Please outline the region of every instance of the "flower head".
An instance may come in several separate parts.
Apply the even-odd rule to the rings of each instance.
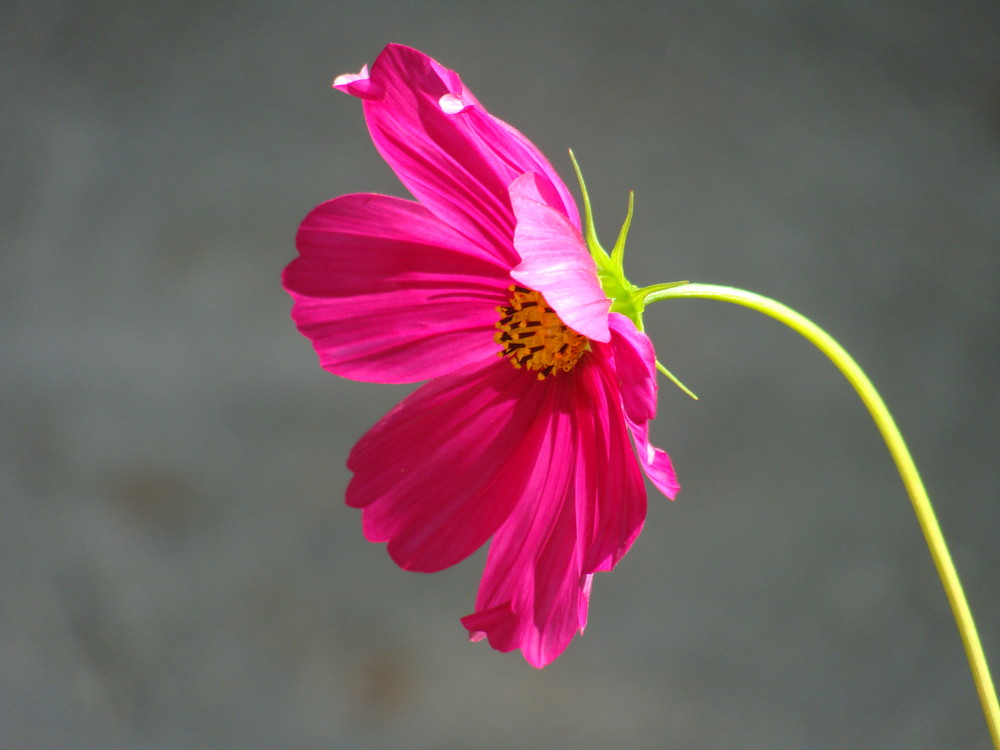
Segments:
[[[405,570],[432,572],[456,564],[492,539],[473,613],[461,619],[473,640],[485,638],[501,652],[520,648],[531,665],[541,667],[555,659],[585,626],[593,573],[613,569],[640,532],[647,511],[642,471],[671,499],[679,489],[668,456],[648,442],[648,425],[656,410],[656,367],[652,344],[628,317],[613,311],[582,233],[580,218],[570,192],[538,149],[514,128],[490,115],[454,73],[417,50],[391,44],[362,72],[338,77],[333,86],[361,99],[373,143],[417,201],[372,194],[345,195],[320,205],[305,218],[296,237],[299,256],[284,270],[283,284],[294,300],[292,319],[313,344],[324,369],[360,381],[390,383],[428,381],[382,418],[350,452],[347,504],[362,509],[363,531],[371,542],[387,542],[390,555]]]

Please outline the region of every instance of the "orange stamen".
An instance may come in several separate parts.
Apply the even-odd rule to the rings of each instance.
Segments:
[[[503,347],[498,356],[508,358],[516,369],[526,368],[537,372],[539,381],[554,373],[570,371],[583,354],[589,350],[589,341],[586,337],[567,327],[539,292],[522,287],[513,285],[508,289],[512,294],[509,305],[496,307],[501,319],[495,324],[498,331],[494,337],[497,344]]]

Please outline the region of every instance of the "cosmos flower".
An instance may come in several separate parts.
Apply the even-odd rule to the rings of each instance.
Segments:
[[[490,115],[454,73],[415,49],[390,44],[368,70],[338,77],[333,86],[361,99],[374,145],[417,201],[375,194],[348,194],[317,206],[303,221],[296,238],[299,255],[284,271],[283,284],[294,300],[292,316],[299,330],[312,341],[324,369],[346,378],[375,383],[425,383],[390,411],[352,449],[347,464],[353,474],[345,501],[362,510],[363,532],[371,542],[385,542],[392,559],[405,570],[434,572],[458,563],[490,541],[474,612],[461,619],[473,640],[485,638],[499,651],[521,650],[529,663],[540,668],[555,659],[585,626],[593,573],[613,569],[639,535],[647,510],[642,470],[671,499],[679,489],[667,454],[649,444],[648,425],[656,410],[656,362],[652,344],[630,317],[615,310],[584,237],[573,196],[538,149],[514,128]]]

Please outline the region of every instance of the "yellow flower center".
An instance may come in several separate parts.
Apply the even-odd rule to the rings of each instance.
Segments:
[[[513,285],[508,289],[512,294],[509,305],[496,307],[501,318],[495,325],[498,330],[494,337],[497,344],[504,348],[497,355],[509,359],[515,368],[526,368],[537,372],[539,381],[553,373],[570,371],[583,354],[589,350],[589,341],[586,337],[567,327],[545,300],[540,292]]]

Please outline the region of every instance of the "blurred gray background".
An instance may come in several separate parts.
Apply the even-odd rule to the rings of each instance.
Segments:
[[[989,742],[955,628],[903,489],[864,408],[824,358],[779,325],[746,310],[700,300],[659,303],[646,318],[661,357],[702,399],[696,404],[664,381],[654,439],[672,454],[684,489],[675,504],[652,494],[646,531],[617,571],[596,578],[588,632],[544,672],[467,640],[457,618],[471,611],[483,556],[433,577],[401,572],[361,535],[359,513],[342,505],[349,446],[408,389],[351,383],[323,372],[288,318],[289,300],[278,285],[303,214],[341,192],[404,192],[371,146],[358,101],[330,90],[332,77],[372,61],[389,40],[416,46],[457,71],[487,107],[534,139],[572,185],[566,149],[573,147],[587,176],[601,235],[612,243],[632,188],[638,197],[626,268],[640,285],[682,279],[739,285],[774,296],[821,322],[867,367],[907,436],[940,515],[995,670],[1000,668],[998,444],[1000,421],[1000,4],[991,1],[885,2],[200,2],[5,2],[0,10],[0,493],[0,746],[7,748],[986,748]]]

